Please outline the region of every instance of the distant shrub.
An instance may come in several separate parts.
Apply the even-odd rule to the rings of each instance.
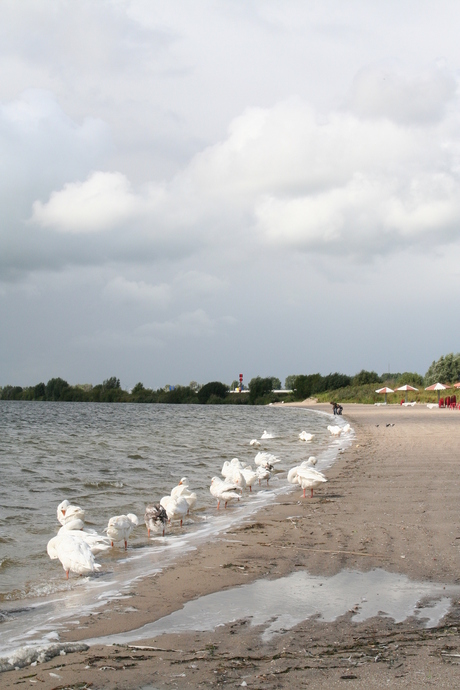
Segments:
[[[357,386],[369,384],[380,383],[381,379],[379,375],[374,371],[367,371],[363,369],[357,374],[353,377],[352,382],[352,386]]]
[[[199,389],[197,394],[198,400],[201,404],[207,404],[211,397],[222,399],[225,399],[229,391],[228,386],[218,381],[214,381],[206,384]]]

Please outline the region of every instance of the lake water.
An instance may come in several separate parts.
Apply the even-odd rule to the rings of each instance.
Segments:
[[[335,440],[326,429],[333,419],[330,415],[298,408],[260,407],[18,402],[0,401],[0,459],[2,474],[0,491],[0,655],[19,646],[54,639],[58,631],[74,623],[77,616],[103,606],[107,599],[123,596],[135,580],[160,570],[180,555],[228,529],[237,522],[248,520],[261,507],[292,488],[286,481],[286,471],[311,455],[318,457],[317,469],[325,469],[334,461],[339,449],[350,443],[353,433]],[[141,522],[130,539],[128,551],[117,547],[96,557],[103,569],[97,577],[78,578],[74,574],[67,582],[60,561],[51,561],[46,552],[46,544],[59,530],[55,508],[65,498],[85,509],[86,526],[102,532],[112,515],[135,513]],[[216,511],[216,501],[209,492],[211,476],[219,475],[224,461],[236,457],[252,465],[258,449],[273,453],[282,460],[277,467],[283,470],[272,477],[269,487],[261,486],[225,511]],[[187,518],[183,530],[177,526],[168,528],[166,537],[155,536],[148,539],[143,517],[146,504],[158,501],[174,487],[183,475],[189,479],[190,488],[198,494],[197,510]],[[265,429],[273,435],[256,450],[248,444],[252,438],[260,439]],[[303,429],[316,434],[309,444],[299,441],[298,435]]]

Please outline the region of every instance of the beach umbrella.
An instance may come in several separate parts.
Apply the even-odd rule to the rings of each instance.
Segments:
[[[395,390],[400,391],[405,391],[405,401],[407,404],[408,400],[408,391],[418,391],[418,389],[407,384],[405,385],[400,387]]]
[[[455,389],[456,388],[460,388],[460,382],[458,382],[454,384]]]
[[[385,398],[385,405],[387,402],[387,394],[390,393],[394,393],[394,390],[388,387],[384,387],[382,388],[375,391],[375,392],[380,394],[384,394]]]
[[[450,385],[446,385],[439,382],[436,383],[431,385],[425,388],[425,390],[436,390],[438,395],[438,404],[439,402],[440,396],[440,392],[441,390],[445,390],[451,387]]]

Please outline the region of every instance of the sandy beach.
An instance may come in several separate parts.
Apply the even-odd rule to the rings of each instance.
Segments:
[[[356,438],[327,473],[328,483],[316,491],[314,498],[301,499],[301,488],[286,494],[278,503],[261,511],[251,523],[242,524],[214,543],[197,550],[157,576],[141,581],[128,598],[114,603],[102,613],[85,618],[62,642],[77,641],[135,629],[180,609],[187,601],[264,578],[273,580],[300,571],[328,578],[345,569],[366,572],[377,568],[418,581],[452,585],[460,583],[459,568],[460,528],[458,524],[460,412],[419,407],[344,405],[343,417],[355,428]],[[352,611],[327,624],[313,617],[263,643],[260,629],[244,617],[210,632],[166,634],[127,645],[94,645],[85,651],[59,656],[36,666],[0,674],[1,687],[36,684],[39,688],[182,688],[215,687],[281,688],[294,687],[329,688],[349,686],[356,688],[397,688],[460,687],[460,601],[455,601],[450,612],[436,628],[427,628],[414,616],[400,623],[379,615],[360,623],[351,622]],[[315,405],[316,409],[330,411],[330,405]]]

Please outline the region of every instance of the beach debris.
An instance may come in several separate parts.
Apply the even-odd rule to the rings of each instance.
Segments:
[[[66,654],[78,652],[86,652],[89,648],[88,644],[80,643],[60,643],[48,646],[36,647],[25,647],[15,652],[8,657],[0,658],[0,672],[9,671],[26,667],[34,664],[46,662],[59,655],[63,650]]]

